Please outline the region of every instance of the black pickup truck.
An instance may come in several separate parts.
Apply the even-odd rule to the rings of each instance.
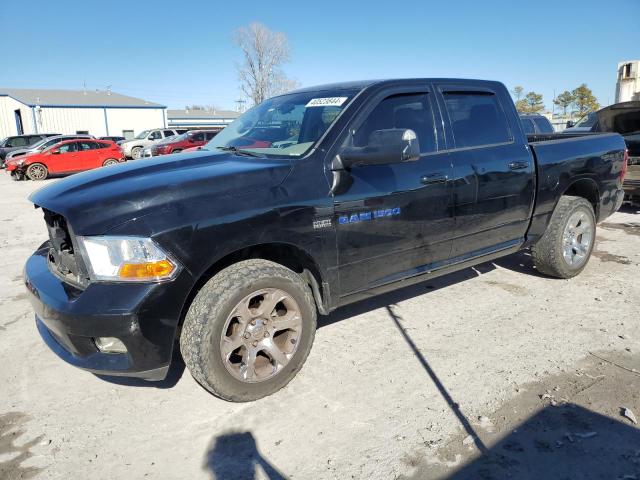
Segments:
[[[625,170],[625,143],[617,133],[565,137],[553,134],[526,137],[506,88],[499,82],[449,79],[413,79],[344,83],[304,89],[267,100],[243,114],[198,152],[153,158],[91,171],[55,182],[31,195],[31,201],[42,210],[50,238],[26,262],[24,278],[42,339],[65,361],[92,372],[157,380],[165,377],[177,345],[192,375],[209,391],[230,401],[249,401],[271,394],[286,385],[303,365],[314,339],[317,312],[324,315],[345,304],[529,248],[539,272],[568,279],[583,270],[593,249],[596,223],[617,211],[623,199],[622,183]]]

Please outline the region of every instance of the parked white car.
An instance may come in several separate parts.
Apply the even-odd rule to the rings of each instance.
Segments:
[[[173,129],[154,129],[150,130],[145,130],[133,139],[122,142],[120,145],[126,158],[133,159],[138,159],[142,157],[143,149],[158,141],[160,141],[168,137],[183,133],[187,130],[181,129],[177,130]]]

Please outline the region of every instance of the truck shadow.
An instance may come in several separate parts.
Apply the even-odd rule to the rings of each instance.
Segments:
[[[574,404],[566,404],[558,407],[549,406],[537,412],[513,429],[511,433],[480,454],[473,454],[459,441],[451,442],[438,452],[439,462],[421,462],[411,476],[399,478],[406,480],[448,479],[452,480],[499,479],[515,478],[519,479],[572,478],[633,479],[640,471],[640,431],[632,426],[599,414]],[[444,465],[447,461],[462,464],[453,471]],[[470,458],[470,462],[461,462],[462,458]]]
[[[212,475],[212,480],[251,480],[257,478],[271,480],[286,480],[287,477],[261,455],[252,432],[229,432],[213,438],[205,458],[205,465]],[[256,470],[258,466],[264,474],[258,476]]]

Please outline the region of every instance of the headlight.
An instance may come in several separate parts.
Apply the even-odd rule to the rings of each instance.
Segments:
[[[140,237],[123,237],[103,236],[85,237],[79,236],[78,239],[89,267],[92,279],[107,281],[159,281],[168,280],[174,277],[178,270],[177,263],[170,258],[152,239]]]
[[[24,160],[22,159],[20,160],[18,160],[17,163],[18,166],[22,166],[24,164]]]

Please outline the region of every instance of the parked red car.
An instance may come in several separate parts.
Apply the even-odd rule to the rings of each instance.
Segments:
[[[21,180],[27,177],[32,180],[43,180],[51,174],[60,174],[73,173],[119,163],[125,161],[122,151],[114,142],[85,139],[67,140],[56,144],[41,152],[26,155],[7,162],[6,168],[16,180]]]
[[[204,145],[212,139],[219,131],[217,130],[192,130],[162,142],[155,144],[151,147],[151,156],[163,155],[180,152],[187,149]]]

